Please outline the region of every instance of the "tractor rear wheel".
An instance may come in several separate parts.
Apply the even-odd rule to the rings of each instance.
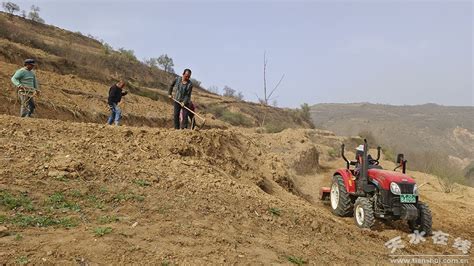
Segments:
[[[332,182],[330,194],[330,200],[331,206],[333,213],[339,216],[348,216],[352,215],[353,211],[353,204],[351,200],[350,196],[345,187],[343,179],[341,175],[335,175]]]
[[[420,232],[426,232],[425,236],[428,236],[432,234],[432,215],[428,205],[422,202],[418,202],[418,218],[415,220],[408,221],[408,224],[411,231],[413,231],[417,230]]]
[[[362,228],[370,228],[374,225],[375,221],[374,211],[373,204],[372,200],[366,197],[360,197],[356,199],[354,206],[354,218],[357,225]]]

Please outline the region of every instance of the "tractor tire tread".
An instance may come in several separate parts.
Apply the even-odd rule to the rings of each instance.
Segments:
[[[352,216],[353,212],[353,204],[349,193],[347,192],[342,176],[336,174],[333,178],[333,183],[337,182],[339,190],[339,203],[337,208],[332,210],[334,211],[332,212],[339,216],[343,217]]]
[[[425,236],[430,236],[432,233],[432,215],[431,211],[426,203],[420,202],[418,204],[419,208],[419,212],[420,218],[415,221],[410,221],[408,222],[410,230],[412,231],[417,230],[420,232],[424,231],[425,232]]]
[[[354,206],[354,210],[358,205],[361,205],[364,211],[364,221],[363,225],[361,225],[357,224],[356,216],[354,214],[354,218],[356,221],[356,223],[359,227],[364,228],[371,228],[375,223],[375,218],[373,205],[373,201],[370,199],[366,197],[358,197],[355,202]]]

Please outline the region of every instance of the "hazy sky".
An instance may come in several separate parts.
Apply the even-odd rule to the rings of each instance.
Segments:
[[[188,67],[193,70],[193,77],[201,81],[205,87],[216,85],[221,88],[226,85],[243,92],[247,100],[256,100],[256,94],[262,97],[263,77],[263,54],[265,50],[268,57],[268,87],[273,87],[284,73],[285,77],[276,93],[279,106],[298,107],[301,103],[340,102],[368,102],[398,104],[420,104],[430,102],[448,105],[474,105],[473,84],[473,3],[468,1],[249,1],[65,1],[14,1],[24,9],[35,3],[41,8],[41,16],[50,24],[67,29],[97,36],[116,48],[123,47],[134,50],[139,59],[158,56],[165,53],[174,59],[176,72]]]

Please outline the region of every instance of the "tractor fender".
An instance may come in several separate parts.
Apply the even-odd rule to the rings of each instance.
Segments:
[[[371,183],[376,186],[378,190],[381,190],[380,184],[377,180],[373,179],[369,181],[371,182]]]
[[[356,191],[356,184],[355,179],[349,169],[338,169],[334,175],[340,175],[343,179],[346,190],[349,193],[355,193]]]

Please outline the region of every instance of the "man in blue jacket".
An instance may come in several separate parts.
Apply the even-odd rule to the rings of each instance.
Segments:
[[[121,102],[122,96],[124,96],[128,93],[127,91],[123,91],[123,89],[126,85],[126,81],[121,80],[116,84],[109,88],[108,104],[111,112],[111,114],[108,119],[107,124],[112,125],[113,122],[117,126],[118,126],[120,122],[121,118],[121,111],[122,113],[119,103]]]
[[[189,108],[189,104],[191,101],[191,95],[193,87],[191,80],[190,82],[191,73],[192,73],[190,69],[185,69],[183,73],[182,77],[178,77],[174,80],[169,89],[169,98],[172,98],[173,89],[176,89],[176,93],[174,99],[174,125],[175,129],[182,129],[187,128],[188,124],[188,117],[189,113],[185,106]],[[184,124],[180,125],[180,115],[181,109],[183,112],[183,123]]]

